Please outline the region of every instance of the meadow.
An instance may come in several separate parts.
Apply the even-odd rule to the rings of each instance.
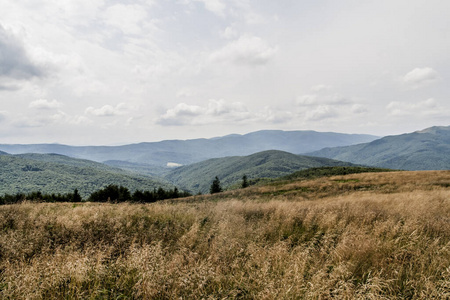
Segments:
[[[367,173],[315,178],[306,180],[292,179],[211,195],[202,195],[147,204],[123,203],[24,203],[0,206],[0,299],[378,299],[450,299],[450,171]]]

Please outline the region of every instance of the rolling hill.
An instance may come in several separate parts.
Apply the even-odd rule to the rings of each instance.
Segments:
[[[159,142],[143,143],[118,146],[71,146],[55,144],[8,145],[4,144],[0,145],[0,150],[13,154],[34,153],[55,153],[77,158],[87,159],[99,162],[112,161],[117,165],[121,162],[140,164],[150,166],[166,167],[168,163],[175,163],[184,165],[198,162],[212,158],[248,155],[267,150],[279,150],[297,154],[319,150],[325,147],[332,147],[349,145],[373,141],[376,137],[371,135],[334,133],[330,132],[265,130],[263,130],[243,135],[236,134],[209,139],[175,140],[168,140]]]
[[[61,194],[73,192],[74,189],[78,189],[82,197],[87,197],[90,193],[110,184],[122,185],[127,187],[131,190],[140,189],[151,190],[158,187],[169,188],[173,187],[171,184],[163,180],[148,176],[133,174],[117,168],[113,168],[102,164],[90,161],[71,158],[65,156],[53,154],[26,154],[22,155],[0,155],[0,194],[5,194],[26,193],[34,191],[40,191],[44,193],[61,193]]]
[[[450,126],[438,126],[411,133],[393,136],[389,136],[367,143],[349,146],[332,148],[326,148],[318,151],[307,153],[310,155],[346,161],[354,163],[386,168],[410,170],[446,170],[450,169]]]
[[[300,170],[314,167],[333,166],[349,166],[353,164],[322,158],[297,155],[286,152],[274,150],[269,150],[246,156],[238,156],[212,159],[178,168],[173,170],[164,177],[179,187],[195,193],[197,192],[208,193],[211,183],[215,176],[218,176],[223,187],[239,183],[245,174],[249,179],[262,178],[274,178],[289,174]]]

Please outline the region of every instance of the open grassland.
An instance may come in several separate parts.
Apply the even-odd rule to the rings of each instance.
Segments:
[[[26,203],[0,206],[0,299],[298,299],[450,299],[450,171],[425,172],[401,172],[356,174],[299,181],[282,181],[266,186],[256,187],[209,196],[201,196],[149,204],[120,204]]]

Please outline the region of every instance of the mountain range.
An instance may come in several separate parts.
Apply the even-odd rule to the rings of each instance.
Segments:
[[[438,126],[411,133],[380,138],[368,135],[354,135],[308,131],[261,131],[243,135],[231,135],[212,139],[180,140],[135,144],[120,146],[91,146],[81,147],[53,144],[21,145],[0,145],[0,194],[36,191],[48,193],[70,193],[76,188],[84,198],[94,191],[109,184],[123,185],[132,190],[140,189],[149,190],[160,187],[167,189],[175,185],[182,189],[194,192],[207,192],[211,183],[215,176],[219,177],[223,187],[238,186],[245,174],[250,181],[260,178],[274,178],[287,175],[307,168],[362,165],[383,168],[411,170],[450,170],[450,126]]]
[[[446,170],[450,169],[450,126],[436,126],[411,133],[393,136],[388,136],[366,143],[342,147],[326,148],[318,151],[307,153],[310,155],[345,161],[360,164],[385,168],[409,170]]]
[[[35,153],[53,153],[100,162],[113,161],[113,164],[118,165],[129,163],[150,166],[166,167],[168,165],[186,165],[214,158],[230,156],[244,156],[267,150],[279,150],[299,154],[319,150],[326,147],[344,146],[373,141],[378,137],[371,135],[308,131],[296,131],[264,130],[242,135],[235,134],[226,136],[208,139],[178,140],[169,140],[156,142],[133,144],[118,146],[72,146],[56,144],[42,144],[18,145],[0,144],[0,150],[12,154]]]

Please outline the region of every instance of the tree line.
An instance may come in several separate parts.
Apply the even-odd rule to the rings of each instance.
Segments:
[[[150,190],[137,190],[132,193],[125,187],[112,184],[94,192],[85,200],[81,197],[77,189],[75,189],[73,193],[59,194],[46,194],[39,191],[27,193],[7,194],[0,196],[0,205],[19,203],[24,201],[47,202],[80,202],[84,201],[93,202],[129,202],[150,203],[166,199],[171,199],[191,196],[190,192],[180,191],[176,188],[167,190],[161,188]]]
[[[129,189],[125,187],[111,184],[90,194],[88,198],[84,200],[79,193],[78,189],[75,189],[73,193],[59,194],[46,194],[39,191],[27,193],[18,193],[13,195],[7,194],[0,196],[0,205],[19,203],[24,201],[47,202],[80,202],[84,201],[93,202],[112,202],[116,203],[121,202],[127,202],[150,203],[167,199],[174,199],[192,196],[192,194],[185,191],[181,191],[176,187],[172,189],[166,190],[161,187],[151,190],[137,190],[131,193]],[[218,193],[223,191],[219,178],[216,176],[211,185],[210,192],[212,194]],[[241,188],[245,188],[249,186],[246,175],[243,175]]]

